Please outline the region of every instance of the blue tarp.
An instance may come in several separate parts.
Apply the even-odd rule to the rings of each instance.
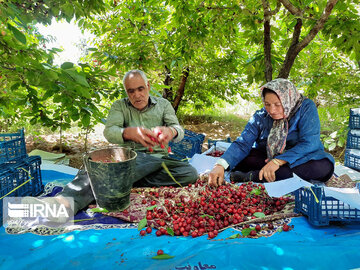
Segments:
[[[307,269],[354,269],[360,267],[360,224],[349,224],[333,225],[325,227],[314,227],[309,225],[305,217],[293,218],[290,225],[294,225],[293,231],[277,233],[273,236],[254,239],[248,238],[225,239],[239,231],[228,229],[220,233],[215,239],[209,240],[204,236],[196,238],[188,237],[176,237],[166,236],[156,237],[154,232],[141,238],[137,229],[116,229],[75,231],[61,235],[49,236],[41,236],[33,234],[8,235],[2,226],[0,232],[0,269],[53,269],[180,269]],[[159,249],[175,258],[166,260],[157,260],[151,259]]]
[[[205,236],[196,238],[188,237],[176,237],[166,236],[156,237],[154,233],[141,237],[137,229],[115,229],[78,231],[56,236],[40,236],[32,234],[14,235],[7,235],[2,227],[0,233],[0,240],[1,250],[0,257],[1,269],[112,269],[200,269],[206,265],[216,267],[212,269],[352,269],[360,267],[360,257],[359,253],[360,237],[360,225],[331,226],[324,228],[311,227],[304,217],[293,219],[291,223],[294,227],[293,231],[277,233],[271,237],[235,239],[224,239],[238,232],[231,229],[221,232],[214,240],[208,240]],[[159,248],[165,252],[175,258],[160,261],[152,259]]]

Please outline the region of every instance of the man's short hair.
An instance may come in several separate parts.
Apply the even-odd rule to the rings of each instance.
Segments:
[[[146,86],[147,86],[148,82],[147,76],[146,75],[143,71],[139,70],[131,70],[129,71],[124,75],[123,80],[123,85],[125,90],[126,90],[125,83],[126,79],[131,75],[140,75],[144,81]]]

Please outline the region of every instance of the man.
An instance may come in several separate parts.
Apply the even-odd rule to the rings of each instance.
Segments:
[[[177,185],[163,168],[162,163],[164,162],[177,182],[186,185],[195,182],[198,177],[197,171],[190,164],[172,159],[167,157],[166,147],[163,149],[172,139],[175,143],[183,139],[184,132],[169,101],[163,98],[150,96],[150,85],[144,72],[137,70],[131,70],[124,75],[123,84],[128,97],[115,101],[110,110],[104,131],[104,136],[109,142],[134,149],[137,153],[134,181],[134,185],[144,187]],[[86,171],[80,170],[72,182],[66,185],[61,193],[55,197],[42,200],[51,203],[61,203],[70,208],[70,205],[64,197],[72,197],[74,200],[74,207],[73,212],[76,213],[94,201],[94,196],[92,192],[88,176]],[[62,222],[63,220],[59,219],[53,221]]]
[[[187,163],[171,159],[166,157],[167,150],[160,147],[167,145],[170,140],[177,142],[182,140],[184,136],[184,132],[178,121],[174,110],[169,101],[163,98],[150,96],[150,85],[145,74],[139,70],[131,70],[124,75],[123,84],[128,96],[127,98],[115,101],[110,110],[106,123],[104,134],[105,138],[111,143],[129,147],[135,150],[138,154],[137,158],[135,176],[135,186],[153,186],[176,185],[165,170],[162,168],[161,163],[165,163],[176,180],[182,184],[187,184],[195,182],[198,176],[195,168]],[[155,141],[151,138],[157,138],[158,142]]]

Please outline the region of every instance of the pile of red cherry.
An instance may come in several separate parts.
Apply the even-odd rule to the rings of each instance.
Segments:
[[[147,208],[146,217],[143,221],[143,226],[138,229],[147,228],[139,232],[143,237],[147,233],[151,233],[153,227],[157,228],[156,236],[166,235],[187,236],[197,237],[207,234],[210,239],[216,237],[220,231],[230,226],[248,221],[255,218],[268,216],[282,210],[291,199],[286,197],[275,198],[268,196],[263,185],[250,182],[243,184],[239,186],[231,184],[222,185],[216,188],[208,185],[206,181],[200,179],[194,184],[183,188],[165,187],[159,188],[154,191],[149,191],[147,198],[151,198],[150,204],[153,206]],[[259,224],[248,234],[255,237],[262,228]],[[286,223],[282,229],[287,232],[290,228]],[[273,224],[267,223],[267,229],[274,229]],[[149,200],[143,199],[142,204],[149,204]],[[249,225],[244,225],[244,228],[249,228]]]
[[[215,151],[208,153],[205,155],[216,157],[221,157],[224,153],[224,151],[219,150],[215,150]]]

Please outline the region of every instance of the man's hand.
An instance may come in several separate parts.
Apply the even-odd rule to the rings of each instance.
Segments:
[[[264,177],[267,182],[274,182],[276,179],[275,173],[280,167],[280,165],[282,165],[286,163],[286,161],[276,159],[276,163],[271,160],[260,170],[259,175],[259,180],[263,180]],[[279,164],[276,164],[277,163]]]
[[[174,133],[170,127],[160,126],[154,128],[155,137],[158,139],[159,143],[163,145],[167,145],[176,135],[176,131],[174,128]]]
[[[224,181],[224,171],[225,171],[224,167],[218,164],[212,169],[212,170],[209,175],[208,185],[216,187],[222,185]]]
[[[149,129],[144,128],[140,127],[127,127],[126,129],[125,127],[123,134],[123,138],[126,140],[130,140],[141,144],[145,147],[152,147],[156,145],[157,144],[156,140],[150,138],[155,138],[157,137],[155,133]]]

